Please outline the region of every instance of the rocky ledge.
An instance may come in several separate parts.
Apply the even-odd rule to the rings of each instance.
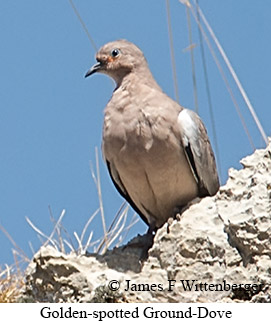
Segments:
[[[18,299],[19,301],[34,302],[271,302],[271,144],[265,149],[257,150],[251,155],[241,160],[243,170],[230,169],[227,184],[221,187],[216,196],[194,201],[179,219],[165,225],[157,231],[152,245],[145,260],[142,260],[142,246],[149,242],[145,236],[138,236],[125,246],[108,251],[104,256],[94,254],[86,255],[63,254],[52,247],[41,248],[34,257],[27,269],[25,278],[26,283]]]

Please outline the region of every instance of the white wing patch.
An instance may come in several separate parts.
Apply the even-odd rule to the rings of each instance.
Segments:
[[[199,116],[194,112],[185,108],[179,113],[177,123],[178,123],[185,154],[195,178],[199,186],[199,196],[215,195],[219,187],[219,181],[216,169],[215,161],[211,146],[208,138],[206,130]]]
[[[197,116],[193,111],[186,109],[184,109],[179,113],[178,118],[178,124],[180,127],[183,143],[186,146],[191,145],[193,149],[193,151],[198,155],[196,156],[200,156],[200,149],[198,141],[199,134],[199,130],[197,120]]]

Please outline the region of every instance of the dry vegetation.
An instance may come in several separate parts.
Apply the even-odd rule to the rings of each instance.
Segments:
[[[15,268],[15,271],[13,267],[6,266],[6,269],[0,268],[0,303],[11,303],[16,302],[16,297],[18,296],[20,289],[23,287],[24,283],[23,272],[18,268],[20,267]]]
[[[50,235],[47,235],[35,225],[30,219],[26,217],[28,223],[37,234],[42,246],[52,245],[57,250],[67,254],[72,253],[79,255],[85,254],[89,252],[104,254],[110,247],[122,245],[130,229],[139,219],[134,213],[131,220],[127,223],[129,217],[128,214],[129,207],[125,202],[121,205],[110,226],[107,229],[104,212],[99,170],[98,152],[96,147],[96,173],[91,164],[91,173],[96,186],[99,204],[98,208],[90,217],[86,223],[80,235],[75,232],[71,236],[66,230],[62,223],[65,214],[65,210],[62,211],[58,219],[55,218],[50,207],[49,208],[50,219],[53,225],[53,229]],[[0,224],[0,229],[6,236],[13,246],[14,265],[5,265],[0,268],[0,303],[8,303],[15,302],[20,290],[24,284],[24,269],[30,261],[26,254],[16,243],[9,233]],[[103,236],[96,240],[93,240],[93,231],[90,226],[93,220],[99,213],[103,229]],[[30,244],[33,255],[36,253]]]

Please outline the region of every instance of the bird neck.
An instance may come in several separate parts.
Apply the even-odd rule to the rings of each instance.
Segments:
[[[132,83],[133,85],[138,84],[144,85],[161,90],[160,86],[158,84],[155,80],[152,74],[148,68],[146,69],[142,70],[138,69],[136,70],[131,72],[121,76],[122,77],[116,78],[115,77],[116,85],[116,90],[120,87],[128,88]]]

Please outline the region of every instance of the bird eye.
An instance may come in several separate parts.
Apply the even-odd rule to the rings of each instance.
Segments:
[[[113,57],[117,57],[119,55],[120,51],[119,49],[113,49],[111,52],[111,56]]]

